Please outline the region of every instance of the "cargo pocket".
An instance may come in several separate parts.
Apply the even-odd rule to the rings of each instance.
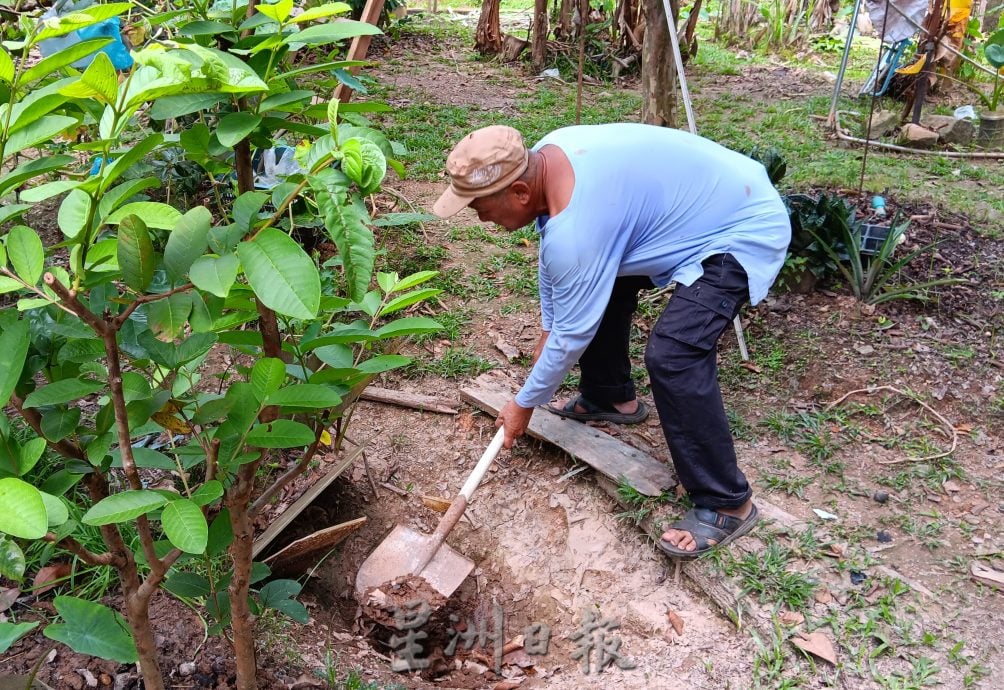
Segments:
[[[699,281],[691,286],[678,285],[667,307],[655,327],[655,333],[661,337],[669,337],[705,351],[714,348],[719,337],[737,313],[739,306],[736,299],[720,290]]]

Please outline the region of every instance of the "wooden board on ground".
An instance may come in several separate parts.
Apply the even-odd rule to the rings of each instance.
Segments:
[[[254,542],[252,552],[252,557],[257,557],[309,504],[341,474],[350,466],[363,451],[363,446],[354,446],[343,451],[343,455],[335,460],[327,472],[323,475],[278,517]]]
[[[623,480],[644,496],[658,496],[676,486],[675,476],[667,465],[609,435],[582,423],[565,419],[541,410],[534,410],[528,430],[530,436],[554,444],[616,483]],[[486,373],[461,390],[462,399],[494,415],[512,398],[514,392],[508,384]]]
[[[264,560],[271,570],[274,576],[286,577],[300,574],[313,565],[315,561],[337,545],[367,521],[365,516],[322,529],[295,541]]]

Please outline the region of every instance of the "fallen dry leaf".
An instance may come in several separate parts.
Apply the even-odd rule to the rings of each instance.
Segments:
[[[515,680],[507,680],[497,683],[493,686],[493,690],[514,690],[519,687],[522,683],[523,679]]]
[[[846,554],[847,549],[846,545],[837,543],[828,544],[822,553],[824,555],[839,559],[843,558]]]
[[[60,581],[69,576],[71,572],[71,568],[70,564],[61,562],[46,566],[42,568],[37,572],[33,581],[33,593],[37,596],[55,588]]]
[[[961,489],[961,485],[957,481],[953,480],[946,480],[942,485],[943,489],[948,493],[953,492],[959,492]]]
[[[21,591],[17,588],[5,588],[0,590],[0,612],[7,610],[11,607],[20,595]]]
[[[741,367],[758,374],[762,373],[762,369],[753,363],[749,361],[745,361],[740,364]]]
[[[955,426],[955,430],[959,433],[963,434],[967,434],[973,431],[974,428],[972,424],[965,423]]]
[[[815,592],[814,597],[817,602],[823,604],[827,604],[831,602],[833,598],[829,590],[825,588],[821,588]]]
[[[799,633],[800,637],[795,637],[791,638],[792,643],[800,649],[835,666],[837,662],[836,653],[832,643],[827,635],[821,632],[817,631],[810,633]]]
[[[427,495],[422,495],[422,501],[425,506],[439,513],[445,513],[449,508],[452,501],[439,497]]]
[[[996,589],[1004,589],[1004,572],[983,565],[973,560],[970,570],[971,577],[981,583]]]
[[[781,623],[787,625],[799,625],[804,622],[804,616],[800,613],[791,611],[787,611],[781,614],[780,619]]]
[[[684,621],[677,613],[671,610],[667,610],[667,616],[673,628],[678,636],[682,636],[684,629]]]

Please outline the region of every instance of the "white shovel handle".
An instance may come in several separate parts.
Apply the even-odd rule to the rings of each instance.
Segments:
[[[488,469],[498,454],[502,447],[505,435],[505,431],[504,427],[500,427],[489,445],[483,454],[469,477],[461,489],[460,494],[468,501],[481,482]]]

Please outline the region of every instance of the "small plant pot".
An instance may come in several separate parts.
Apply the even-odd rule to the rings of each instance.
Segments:
[[[873,255],[877,254],[888,236],[891,227],[872,224],[862,224],[861,231],[860,253],[863,255]]]
[[[1004,149],[1004,111],[994,111],[980,114],[980,124],[976,142],[978,147],[983,149],[999,151]]]

